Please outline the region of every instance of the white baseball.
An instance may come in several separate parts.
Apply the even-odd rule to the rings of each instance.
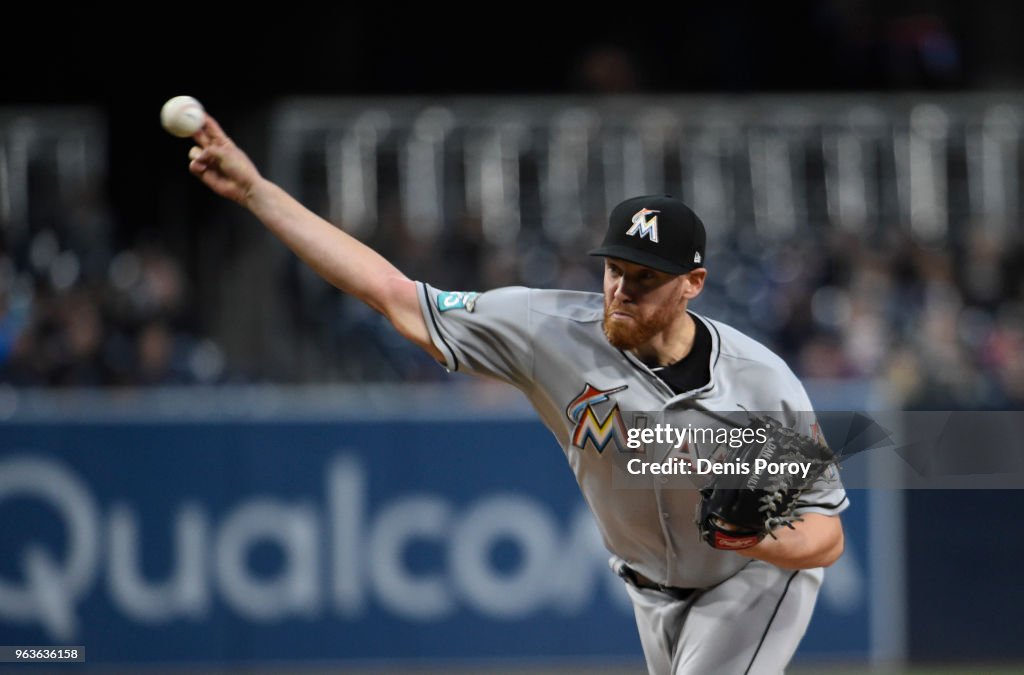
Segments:
[[[183,138],[190,137],[202,128],[206,115],[202,105],[194,98],[190,96],[176,96],[166,101],[161,110],[161,123],[165,130],[175,136]]]

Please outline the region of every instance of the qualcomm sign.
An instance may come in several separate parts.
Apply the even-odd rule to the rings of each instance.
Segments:
[[[132,502],[101,503],[96,490],[66,462],[38,455],[7,456],[0,461],[0,522],[8,521],[14,502],[40,505],[60,521],[65,544],[59,548],[33,539],[0,542],[0,556],[13,560],[15,576],[0,577],[0,622],[40,626],[52,641],[71,641],[82,634],[83,607],[96,592],[128,620],[150,625],[210,619],[218,602],[241,620],[264,623],[332,616],[344,620],[359,620],[374,606],[401,620],[428,622],[466,611],[491,620],[514,620],[545,609],[568,615],[583,614],[601,585],[625,613],[629,606],[619,580],[606,569],[606,554],[589,513],[579,506],[566,524],[541,500],[521,493],[487,493],[476,501],[457,508],[448,497],[431,493],[401,493],[388,500],[370,499],[366,466],[356,457],[340,454],[327,461],[321,495],[314,486],[301,498],[284,499],[270,494],[240,495],[236,502],[217,510],[195,498],[160,506],[171,520],[157,529]],[[145,525],[171,539],[159,580],[143,574],[143,547],[154,545]],[[425,542],[441,550],[443,562],[437,569],[413,569],[406,554],[412,544]],[[282,561],[271,574],[259,573],[250,566],[254,549],[271,545]],[[493,562],[496,545],[513,543],[519,555],[513,569],[501,569]]]

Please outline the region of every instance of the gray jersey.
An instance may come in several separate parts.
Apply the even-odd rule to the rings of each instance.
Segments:
[[[817,433],[807,392],[784,362],[767,348],[729,326],[694,314],[711,331],[710,383],[699,389],[677,395],[639,359],[610,345],[602,331],[603,297],[595,293],[510,287],[478,294],[443,292],[421,283],[419,287],[421,308],[433,342],[444,356],[448,369],[491,377],[510,383],[525,394],[562,447],[609,550],[645,576],[671,587],[706,588],[728,579],[750,562],[748,557],[710,547],[700,540],[695,521],[699,492],[669,484],[668,478],[646,477],[646,489],[625,489],[615,483],[616,452],[628,452],[623,436],[631,425],[644,423],[635,416],[655,414],[682,429],[702,411],[771,411],[790,418],[782,421],[808,435]],[[848,506],[845,491],[833,473],[803,495],[799,511],[837,514]],[[700,453],[700,447],[681,450]]]

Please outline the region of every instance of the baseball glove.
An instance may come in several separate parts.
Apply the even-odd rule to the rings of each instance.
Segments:
[[[754,431],[743,438],[753,436],[754,440],[735,450],[729,460],[733,465],[748,468],[750,473],[713,475],[709,483],[702,488],[697,520],[701,538],[715,549],[738,550],[754,546],[766,536],[776,536],[771,532],[781,526],[793,527],[793,522],[801,520],[794,512],[797,500],[808,487],[832,465],[833,457],[829,449],[817,441],[785,427],[773,417],[754,417],[745,428]],[[795,475],[785,472],[771,473],[768,469],[794,465],[796,462],[807,468],[806,478],[801,472]],[[759,465],[764,471],[754,471]]]

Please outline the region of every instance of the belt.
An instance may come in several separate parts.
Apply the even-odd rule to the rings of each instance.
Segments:
[[[648,589],[660,591],[679,601],[688,599],[698,589],[667,586],[656,582],[643,575],[627,565],[619,564],[617,571],[618,575],[633,586],[639,589]]]

